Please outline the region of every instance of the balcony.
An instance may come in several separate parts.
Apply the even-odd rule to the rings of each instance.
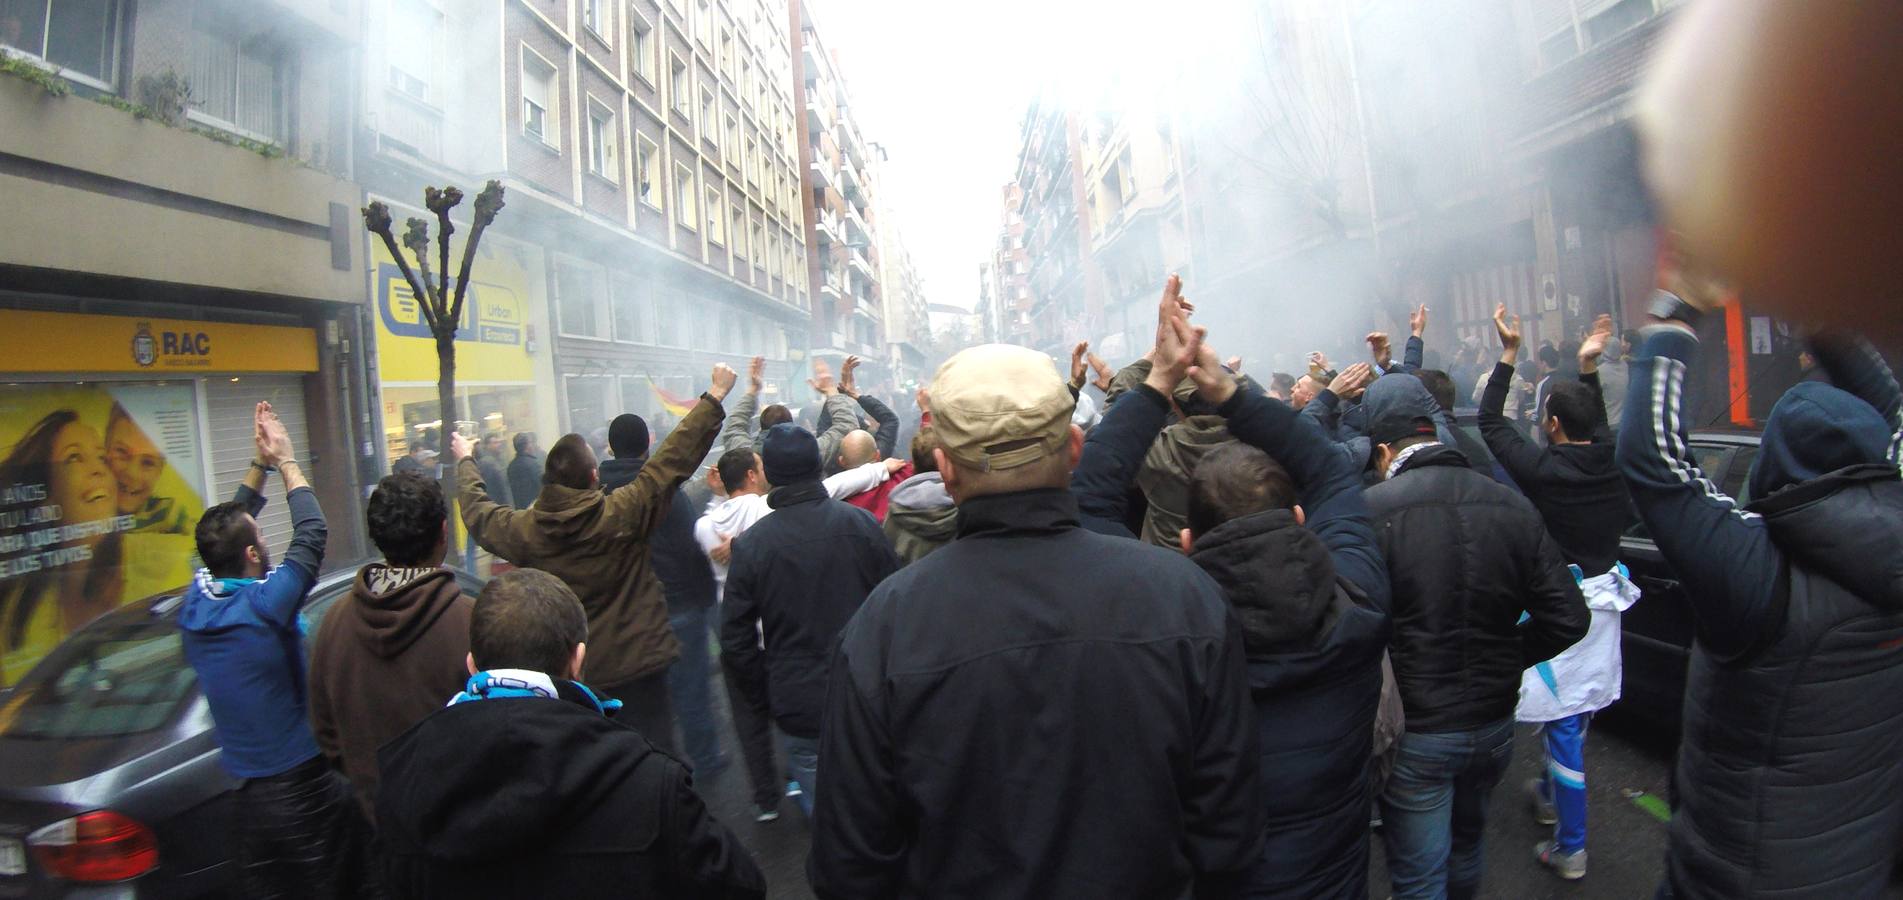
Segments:
[[[442,157],[443,112],[409,93],[392,88],[385,89],[385,99],[377,123],[380,141],[383,146],[401,150],[426,160],[439,161]]]
[[[862,181],[854,165],[846,165],[839,168],[838,179],[842,192],[850,199],[860,192]]]
[[[849,253],[849,264],[850,268],[868,280],[876,280],[878,275],[871,264],[860,248],[854,247]]]
[[[840,181],[840,173],[834,169],[822,160],[816,159],[809,164],[809,169],[814,184],[823,187],[836,188]]]
[[[870,231],[864,219],[856,208],[849,206],[845,210],[844,219],[846,226],[846,235],[848,243],[859,243],[864,244],[870,242]]]
[[[841,229],[839,218],[828,211],[819,209],[815,218],[815,233],[818,244],[822,247],[829,247],[834,244],[840,244],[845,242]]]

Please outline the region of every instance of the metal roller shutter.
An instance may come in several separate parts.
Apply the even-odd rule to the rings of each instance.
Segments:
[[[253,427],[255,406],[260,400],[269,401],[289,431],[300,462],[308,463],[309,437],[302,375],[245,375],[238,378],[216,377],[204,381],[209,436],[214,502],[228,501],[247,473],[256,454]],[[270,501],[259,521],[266,545],[278,560],[292,537],[292,524],[280,482],[274,476],[265,488]]]

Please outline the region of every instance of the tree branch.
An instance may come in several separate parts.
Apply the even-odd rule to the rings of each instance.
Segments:
[[[361,209],[367,230],[380,237],[408,283],[414,296],[423,307],[425,322],[434,329],[434,315],[428,304],[428,294],[407,262],[392,231],[393,219],[387,205],[378,200]]]
[[[476,197],[472,230],[464,248],[461,265],[454,289],[454,301],[450,313],[452,321],[459,322],[471,274],[474,256],[482,234],[504,206],[504,189],[498,181],[490,180]]]

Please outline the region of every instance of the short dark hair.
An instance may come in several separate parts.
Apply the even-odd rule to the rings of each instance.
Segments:
[[[1281,372],[1275,372],[1271,374],[1270,390],[1285,397],[1291,394],[1297,380],[1292,374]]]
[[[254,522],[249,520],[249,509],[246,503],[233,501],[214,506],[206,510],[195,528],[195,540],[198,553],[212,576],[223,578],[242,577],[245,572],[246,559],[244,551],[258,544],[258,533]]]
[[[644,455],[648,452],[650,440],[648,423],[638,415],[624,413],[613,419],[608,428],[608,441],[609,447],[617,459],[631,459]]]
[[[1545,409],[1548,415],[1557,418],[1568,438],[1574,440],[1587,440],[1594,429],[1596,399],[1591,389],[1581,382],[1573,381],[1558,381],[1549,390]]]
[[[1560,363],[1560,351],[1551,344],[1542,344],[1538,351],[1537,359],[1539,363],[1550,368],[1557,368]]]
[[[367,520],[370,537],[389,563],[399,566],[415,566],[428,562],[439,541],[443,539],[447,508],[440,482],[419,472],[405,472],[383,477],[368,502]]]
[[[1187,509],[1187,523],[1192,535],[1199,537],[1229,521],[1271,509],[1290,509],[1296,504],[1297,494],[1292,478],[1280,464],[1259,448],[1238,442],[1221,444],[1198,462],[1190,479]]]
[[[718,476],[724,487],[730,494],[743,488],[748,474],[755,470],[758,465],[758,455],[750,448],[740,447],[728,451],[721,455],[716,465]]]
[[[561,677],[577,645],[587,641],[587,617],[574,591],[550,573],[534,569],[517,569],[495,576],[482,590],[471,610],[469,644],[476,667],[482,670],[523,669]]]
[[[593,475],[598,463],[593,450],[582,435],[575,433],[563,435],[547,453],[543,480],[544,484],[562,486],[584,491],[594,485]]]
[[[1621,333],[1622,342],[1637,347],[1641,342],[1641,335],[1636,329],[1627,329]]]
[[[774,404],[765,408],[760,414],[760,429],[764,431],[781,424],[792,421],[793,417],[790,411],[784,405]]]
[[[941,447],[933,426],[928,424],[921,426],[910,444],[910,455],[915,471],[920,473],[940,471],[934,451]]]
[[[529,448],[534,444],[535,438],[534,434],[529,432],[518,432],[513,439],[513,448],[515,453],[519,455],[526,453]]]
[[[1421,369],[1413,372],[1426,387],[1442,410],[1450,413],[1454,411],[1456,391],[1452,379],[1446,372],[1436,369]]]

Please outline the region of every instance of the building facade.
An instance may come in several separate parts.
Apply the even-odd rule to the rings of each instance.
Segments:
[[[0,519],[0,685],[8,684],[64,635],[97,612],[187,583],[195,551],[191,531],[203,509],[229,498],[253,460],[253,406],[268,400],[286,423],[319,498],[332,515],[331,559],[352,559],[364,548],[356,502],[366,474],[357,465],[366,400],[363,282],[368,268],[357,237],[359,192],[351,182],[352,65],[360,10],[356,0],[263,0],[259,2],[15,2],[0,6],[0,195],[15,217],[0,233]],[[274,501],[259,520],[267,541],[281,548],[291,535],[288,510]]]
[[[800,205],[808,247],[807,276],[813,303],[811,346],[815,355],[836,360],[850,354],[870,360],[886,359],[882,261],[874,192],[878,151],[863,136],[836,55],[827,48],[810,4],[789,0],[788,20],[793,44],[793,92],[801,184]]]
[[[780,26],[785,8],[767,0],[526,0],[477,6],[418,0],[388,0],[372,12],[366,51],[365,184],[373,195],[413,203],[425,185],[454,181],[474,188],[481,175],[501,176],[508,204],[485,241],[472,290],[481,294],[487,274],[496,303],[469,304],[485,320],[468,323],[463,345],[491,360],[465,369],[461,428],[508,434],[521,431],[598,433],[621,412],[641,413],[661,434],[691,405],[716,361],[743,368],[754,354],[769,358],[768,397],[787,397],[810,315],[793,154],[788,41]],[[385,349],[383,423],[386,456],[427,433],[434,380],[418,381],[395,352]],[[401,285],[379,276],[378,302],[391,310],[385,344],[408,347],[416,324]]]

